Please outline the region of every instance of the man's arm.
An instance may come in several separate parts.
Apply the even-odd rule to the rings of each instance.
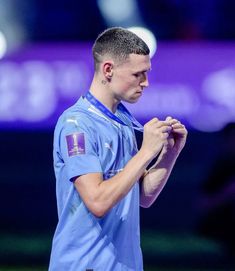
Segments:
[[[156,199],[162,190],[166,183],[170,175],[177,158],[184,146],[186,141],[187,135],[187,131],[184,125],[183,125],[177,120],[167,116],[166,120],[171,122],[172,130],[169,136],[164,144],[161,152],[156,162],[149,170],[145,172],[143,176],[140,185],[141,183],[140,205],[146,208],[150,207]]]
[[[136,181],[140,178],[148,164],[151,162],[151,157],[145,153],[140,151],[128,162],[124,169],[113,177],[105,181],[104,181],[101,173],[91,173],[81,176],[76,179],[74,183],[76,188],[81,196],[85,204],[92,213],[98,217],[101,217],[107,212],[119,201],[127,194]]]
[[[138,181],[145,171],[147,167],[154,157],[159,153],[167,139],[172,128],[170,121],[160,121],[155,118],[144,125],[144,137],[141,149],[127,164],[124,169],[113,177],[105,181],[104,181],[101,173],[91,173],[80,176],[75,180],[74,184],[77,190],[85,204],[92,213],[98,217],[102,217],[104,215],[119,201],[128,193],[134,184]]]

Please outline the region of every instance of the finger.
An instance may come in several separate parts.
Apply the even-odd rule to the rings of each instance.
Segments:
[[[156,117],[155,117],[149,121],[148,124],[150,124],[158,122],[160,120]]]
[[[185,128],[185,127],[182,123],[178,122],[172,125],[173,130],[174,129],[183,128]]]
[[[166,121],[167,121],[171,124],[169,125],[174,125],[176,123],[180,122],[180,121],[176,119],[171,117],[172,116],[168,116],[166,119]]]
[[[183,124],[181,127],[174,128],[172,131],[174,134],[178,134],[183,136],[187,136],[187,132],[188,134],[187,130]]]
[[[167,116],[165,120],[168,121],[172,120],[173,118],[171,116]]]
[[[174,118],[173,120],[173,117],[170,121],[170,125],[174,125],[178,123],[180,123],[180,121]]]
[[[161,121],[157,118],[153,118],[153,119],[146,123],[145,126],[146,127],[148,127],[152,129],[160,128],[166,126],[171,126],[172,120],[169,120]]]
[[[156,118],[156,117],[152,119],[146,123],[145,122],[144,129],[148,129],[155,126],[159,121],[158,118]]]
[[[152,122],[147,124],[146,127],[147,129],[147,127],[151,129],[152,130],[159,129],[163,127],[169,127],[167,126],[171,127],[170,123],[165,121],[155,121],[157,122],[152,121]]]
[[[161,132],[164,133],[170,133],[172,130],[173,129],[172,126],[168,125],[164,125],[166,126],[162,126],[160,129]]]
[[[166,126],[171,126],[171,120],[167,120],[163,121],[159,121],[157,124],[157,127],[160,127],[158,128]]]

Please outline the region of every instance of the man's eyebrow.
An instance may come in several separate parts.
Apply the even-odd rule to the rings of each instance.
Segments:
[[[151,66],[149,69],[145,69],[137,71],[134,72],[136,73],[141,73],[148,72],[152,70]]]

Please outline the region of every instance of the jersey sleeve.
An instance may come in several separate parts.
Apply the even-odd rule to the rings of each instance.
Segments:
[[[60,135],[59,139],[60,145],[60,152],[63,161],[66,168],[67,174],[71,182],[76,177],[89,173],[102,172],[102,169],[98,155],[97,144],[97,133],[94,128],[92,124],[88,119],[84,118],[75,118],[77,119],[67,117],[64,121]]]

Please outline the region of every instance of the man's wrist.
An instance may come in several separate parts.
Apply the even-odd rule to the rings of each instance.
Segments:
[[[152,152],[145,149],[141,148],[138,153],[138,154],[141,158],[147,162],[151,163],[150,162],[154,159],[154,154]]]
[[[164,146],[160,154],[159,155],[158,160],[176,160],[180,153],[180,152],[174,149],[175,148],[170,149],[165,147]]]

